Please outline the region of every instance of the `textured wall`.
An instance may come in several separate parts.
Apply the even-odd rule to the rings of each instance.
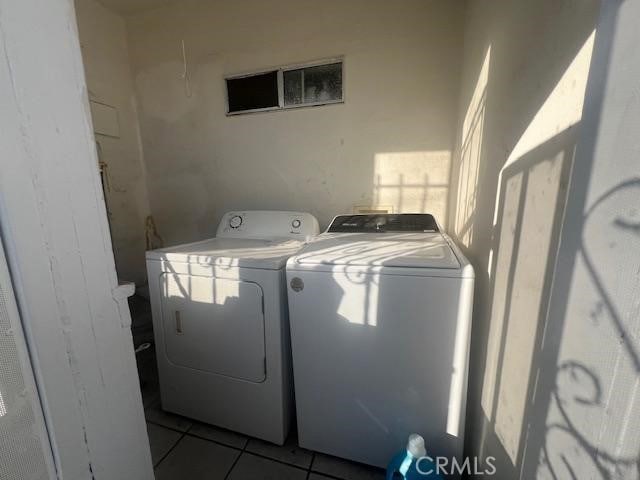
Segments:
[[[474,317],[467,448],[469,453],[495,457],[499,478],[534,478],[535,468],[522,477],[518,477],[526,462],[537,462],[544,440],[544,430],[536,429],[544,417],[533,413],[545,401],[540,398],[539,381],[555,381],[556,369],[541,367],[546,354],[542,345],[545,332],[556,257],[565,208],[568,182],[581,129],[584,99],[595,37],[594,33],[599,5],[597,1],[572,0],[535,2],[474,0],[470,2],[465,29],[464,62],[461,86],[459,120],[452,183],[451,229],[476,267],[477,284]]]
[[[578,139],[550,304],[547,326],[541,346],[541,370],[547,373],[539,382],[530,415],[530,453],[524,459],[525,478],[531,478],[534,471],[541,477],[576,478],[636,480],[640,477],[640,322],[640,141],[640,97],[638,93],[638,79],[640,75],[640,33],[636,25],[640,14],[640,0],[604,1],[595,39],[593,59],[585,101],[582,131]]]
[[[145,243],[145,219],[149,212],[149,208],[133,83],[131,72],[124,19],[106,9],[95,0],[75,0],[76,11],[85,72],[90,100],[114,107],[118,111],[119,137],[96,134],[96,140],[99,145],[99,158],[106,166],[107,187],[106,195],[117,273],[122,280],[135,281],[139,286],[146,278],[144,257]]]
[[[189,0],[126,18],[140,115],[151,208],[167,244],[213,236],[217,222],[227,209],[287,209],[311,211],[325,227],[335,213],[351,212],[354,205],[390,204],[400,211],[434,210],[445,222],[450,162],[456,116],[462,24],[461,3],[440,0],[389,2],[368,0],[319,2],[286,0],[282,2]],[[336,56],[345,55],[345,104],[230,117],[226,115],[224,75]],[[188,89],[183,78],[182,39],[185,43],[189,82]]]

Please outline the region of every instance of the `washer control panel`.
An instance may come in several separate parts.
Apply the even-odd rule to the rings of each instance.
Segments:
[[[336,216],[326,232],[357,233],[414,232],[438,232],[439,228],[435,219],[431,214],[356,214],[352,215],[340,215]]]
[[[276,238],[295,238],[304,240],[319,233],[318,223],[314,216],[308,213],[302,212],[274,211],[233,211],[225,214],[218,227],[217,237],[265,239]]]

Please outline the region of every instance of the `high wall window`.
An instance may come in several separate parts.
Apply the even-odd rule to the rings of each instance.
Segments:
[[[344,102],[343,87],[343,63],[342,58],[324,61],[301,65],[289,66],[250,74],[230,76],[226,78],[227,96],[228,105],[227,114],[231,115],[254,112],[276,110]]]

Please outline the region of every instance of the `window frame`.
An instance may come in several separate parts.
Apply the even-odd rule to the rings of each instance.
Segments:
[[[313,61],[268,68],[224,76],[224,84],[226,108],[226,116],[245,115],[243,114],[291,110],[300,108],[313,107],[325,105],[340,104],[345,102],[345,61],[344,56],[338,56]],[[332,64],[341,63],[341,76],[342,80],[341,91],[342,94],[340,99],[330,100],[289,105],[284,105],[284,72],[318,66],[331,65]],[[269,73],[276,71],[277,78],[278,100],[278,106],[260,108],[245,110],[231,112],[229,106],[229,93],[227,85],[227,81]],[[303,84],[303,95],[304,93],[304,82]]]

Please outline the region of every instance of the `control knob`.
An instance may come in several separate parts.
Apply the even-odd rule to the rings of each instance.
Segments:
[[[229,221],[229,225],[232,229],[236,229],[240,227],[241,226],[243,222],[243,218],[239,215],[234,215]]]

